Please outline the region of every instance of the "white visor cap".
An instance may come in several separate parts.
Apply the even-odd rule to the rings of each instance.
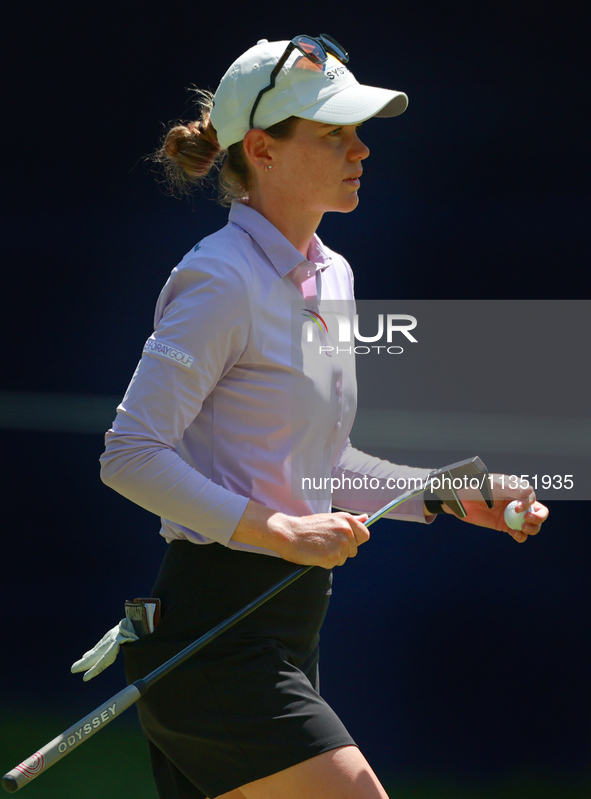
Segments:
[[[254,117],[254,127],[265,129],[291,116],[337,125],[357,124],[372,117],[394,117],[404,112],[408,104],[407,95],[401,92],[359,84],[347,67],[330,54],[324,64],[316,65],[295,48],[277,76],[275,86],[262,95]],[[250,128],[249,120],[252,108],[260,91],[269,85],[271,73],[287,47],[289,41],[271,42],[263,40],[247,51],[234,62],[223,77],[215,94],[211,118],[220,146],[224,149],[242,140]]]

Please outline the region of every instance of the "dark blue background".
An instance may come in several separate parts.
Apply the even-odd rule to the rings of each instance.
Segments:
[[[365,166],[360,207],[349,217],[331,215],[322,222],[319,235],[353,264],[358,298],[588,298],[589,187],[586,5],[582,3],[345,3],[256,5],[130,2],[11,6],[5,32],[10,78],[6,81],[3,174],[4,316],[3,389],[122,395],[150,331],[155,300],[172,267],[198,239],[225,223],[226,211],[202,195],[185,202],[165,196],[145,161],[169,120],[190,116],[190,85],[214,89],[231,60],[258,40],[327,31],[348,47],[352,71],[361,82],[406,90],[410,98],[409,110],[397,120],[370,120],[362,131],[372,153]],[[572,781],[589,772],[589,503],[554,503],[544,533],[520,548],[504,536],[440,518],[431,528],[379,522],[370,543],[336,575],[334,600],[324,634],[323,687],[380,773],[464,776],[480,779],[526,771]],[[123,599],[148,592],[164,547],[156,519],[101,485],[98,475],[101,436],[3,430],[5,509],[3,704],[41,711],[72,707],[72,721],[122,686],[121,665],[87,686],[69,674],[69,665],[121,616]],[[527,374],[527,354],[537,343],[530,338],[520,348],[521,391],[544,391],[544,374]]]

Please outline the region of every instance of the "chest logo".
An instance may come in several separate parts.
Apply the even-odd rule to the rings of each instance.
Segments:
[[[313,311],[307,309],[303,309],[304,315],[310,320],[314,321],[318,326],[321,332],[324,326],[324,330],[328,333],[328,328],[325,321],[320,314]]]

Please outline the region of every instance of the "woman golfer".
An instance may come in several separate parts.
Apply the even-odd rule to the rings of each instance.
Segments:
[[[400,92],[360,85],[348,69],[346,51],[328,35],[277,42],[260,41],[231,65],[212,100],[203,94],[199,120],[170,129],[159,155],[174,183],[192,188],[221,160],[220,191],[231,203],[228,226],[200,240],[173,271],[157,303],[155,326],[108,436],[101,471],[105,483],[162,518],[162,534],[169,544],[153,593],[162,600],[162,618],[156,632],[125,646],[127,678],[133,682],[262,593],[299,564],[317,566],[161,681],[137,705],[149,744],[155,778],[161,799],[303,799],[385,799],[385,791],[339,718],[318,693],[318,638],[331,589],[331,567],[344,564],[370,536],[363,522],[384,503],[384,491],[350,487],[355,478],[427,477],[429,470],[397,466],[354,450],[347,439],[355,416],[356,390],[352,359],[336,357],[321,313],[333,301],[353,307],[352,273],[346,261],[322,243],[315,233],[325,211],[349,212],[356,208],[363,163],[370,153],[358,136],[358,124],[371,117],[395,117],[405,110],[408,98]],[[466,503],[467,521],[509,532],[517,541],[537,532],[548,511],[536,502],[523,532],[510,531],[503,522],[504,501],[489,511],[482,503]],[[433,520],[420,498],[404,504],[391,516],[419,522]],[[331,478],[346,478],[333,492],[300,490],[305,478]],[[536,499],[529,489],[514,494],[527,506]]]

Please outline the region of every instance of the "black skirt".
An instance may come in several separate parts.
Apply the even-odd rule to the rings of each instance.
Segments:
[[[149,741],[153,769],[160,799],[213,799],[240,786],[282,770],[328,750],[355,743],[338,717],[318,694],[318,642],[331,591],[331,572],[315,567],[158,682],[136,703],[142,727]],[[142,677],[295,570],[297,566],[275,557],[231,550],[218,544],[196,545],[186,541],[171,542],[152,593],[162,601],[162,617],[156,632],[123,647],[128,683]]]

